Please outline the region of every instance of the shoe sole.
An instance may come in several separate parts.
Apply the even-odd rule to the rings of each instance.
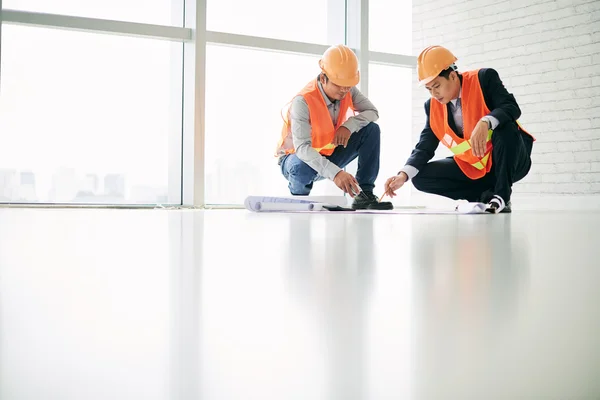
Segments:
[[[373,210],[392,210],[394,207],[392,203],[388,202],[383,202],[385,203],[379,203],[369,206],[368,209]]]
[[[499,212],[500,213],[511,213],[513,212],[509,209],[507,210],[506,208]],[[487,213],[494,214],[498,214],[495,212],[493,212],[489,210],[486,210]]]
[[[393,204],[389,204],[379,203],[379,204],[375,206],[371,205],[367,206],[362,206],[358,207],[352,206],[352,209],[357,210],[391,210],[394,208]]]

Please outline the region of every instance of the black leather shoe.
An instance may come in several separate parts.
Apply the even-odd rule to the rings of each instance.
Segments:
[[[393,209],[393,204],[390,202],[379,202],[379,199],[371,192],[363,191],[356,195],[351,207],[356,210],[366,209],[379,210],[389,210]]]
[[[511,202],[505,203],[503,199],[499,195],[494,195],[494,197],[487,203],[486,212],[493,213],[512,213],[511,206]]]

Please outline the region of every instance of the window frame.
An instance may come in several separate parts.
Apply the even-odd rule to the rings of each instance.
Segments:
[[[205,152],[206,44],[216,44],[306,55],[320,55],[327,49],[325,45],[211,31],[207,30],[207,0],[173,0],[174,11],[180,9],[184,19],[182,27],[43,13],[3,9],[0,1],[0,44],[2,37],[2,24],[15,24],[118,35],[144,37],[181,43],[183,47],[183,89],[180,113],[173,117],[182,119],[182,130],[180,138],[175,138],[170,147],[170,152],[181,152],[177,157],[170,157],[170,179],[180,180],[179,184],[169,185],[169,197],[178,196],[181,200],[181,207],[205,208],[205,173],[204,156]],[[359,89],[367,96],[369,89],[369,64],[373,63],[414,68],[416,64],[416,57],[406,54],[395,54],[369,51],[369,0],[328,0],[328,43],[345,43],[356,52],[360,60],[361,78]],[[181,193],[172,193],[172,186]],[[0,89],[2,80],[2,73],[0,69]],[[356,162],[347,168],[356,168]],[[0,62],[3,51],[0,46]],[[333,16],[344,15],[344,19]]]

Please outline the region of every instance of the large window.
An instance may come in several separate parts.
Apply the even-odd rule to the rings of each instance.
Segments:
[[[372,51],[397,54],[412,54],[412,1],[384,0],[369,0],[369,49]]]
[[[382,193],[385,181],[390,177],[397,174],[404,164],[412,150],[411,119],[412,114],[411,69],[403,67],[376,64],[372,63],[369,66],[369,96],[378,109],[380,117],[378,122],[381,129],[381,137],[380,172],[375,184],[378,191]],[[396,205],[407,204],[410,198],[410,190],[399,190],[393,201]],[[387,197],[384,201],[390,201]]]
[[[166,25],[183,26],[183,2],[179,0],[2,0],[2,7],[6,9],[78,16],[147,23]]]
[[[303,86],[319,74],[318,55],[300,55],[209,45],[207,49],[206,124],[206,204],[241,204],[249,194],[290,195],[289,190],[274,156],[276,145],[281,134],[282,122],[281,111]],[[330,181],[316,183],[312,194],[343,194]]]
[[[0,202],[81,203],[181,203],[181,160],[181,46],[164,41],[50,29],[7,25],[2,30],[2,89],[0,96]]]
[[[138,205],[241,205],[247,195],[291,195],[273,153],[282,128],[282,109],[305,84],[319,74],[318,60],[330,44],[345,43],[359,54],[362,79],[358,87],[379,109],[382,132],[381,162],[376,194],[381,195],[384,181],[401,167],[411,150],[411,69],[416,62],[411,53],[411,3],[386,0],[309,0],[301,2],[285,2],[273,0],[2,0],[0,71],[0,203],[113,204]],[[314,185],[311,195],[342,195],[342,191],[326,179]],[[408,201],[408,190],[395,200],[397,204]],[[356,169],[356,161],[346,168],[350,172]]]
[[[328,21],[333,18],[338,19],[343,18],[343,14],[336,17],[330,14],[328,3],[336,2],[341,13],[344,9],[344,0],[304,0],[295,2],[278,0],[253,0],[249,1],[231,0],[208,0],[208,9],[207,30],[215,31],[302,42],[325,44],[330,43],[328,30],[329,26]]]

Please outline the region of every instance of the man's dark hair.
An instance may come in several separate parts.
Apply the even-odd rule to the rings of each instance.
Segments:
[[[327,75],[325,73],[321,72],[318,77],[319,82],[322,75],[323,76],[325,80],[326,84],[329,80],[329,79]]]
[[[439,76],[445,78],[445,79],[449,79],[450,73],[455,70],[451,67],[450,67],[440,72]]]

